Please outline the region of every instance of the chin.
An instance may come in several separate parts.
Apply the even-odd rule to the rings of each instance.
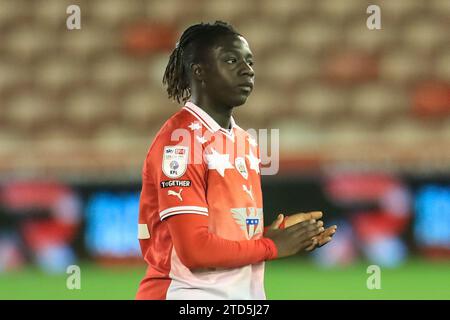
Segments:
[[[240,96],[235,98],[237,99],[233,99],[233,101],[232,105],[235,107],[237,107],[245,104],[247,100],[248,96],[247,95],[245,96]]]

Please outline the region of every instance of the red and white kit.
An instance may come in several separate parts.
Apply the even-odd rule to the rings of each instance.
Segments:
[[[259,149],[254,139],[231,118],[231,128],[227,131],[202,109],[191,102],[187,103],[165,123],[156,136],[148,152],[142,172],[143,177],[140,204],[138,235],[144,259],[148,264],[147,272],[139,287],[136,299],[265,299],[264,284],[264,260],[276,258],[277,252],[273,241],[263,237],[263,203],[261,187]]]

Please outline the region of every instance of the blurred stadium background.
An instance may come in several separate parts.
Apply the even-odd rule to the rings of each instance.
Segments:
[[[223,20],[232,23],[248,40],[255,55],[256,87],[247,104],[236,111],[237,122],[244,128],[280,128],[280,172],[274,176],[262,176],[266,222],[270,222],[279,211],[287,214],[300,211],[323,210],[328,224],[336,223],[340,226],[334,242],[311,255],[267,263],[267,294],[270,299],[409,299],[450,299],[450,1],[446,0],[344,0],[245,0],[210,1],[204,0],[69,0],[0,0],[0,299],[132,299],[145,269],[141,261],[136,234],[141,168],[149,145],[160,126],[179,107],[167,99],[161,81],[168,57],[182,31],[191,24],[201,21]],[[81,290],[67,290],[65,268],[72,264],[81,265]],[[66,7],[75,3],[81,7],[81,30],[66,30]],[[366,267],[372,264],[382,266],[382,290],[368,290]],[[381,6],[382,30],[368,30],[366,8],[370,3]]]

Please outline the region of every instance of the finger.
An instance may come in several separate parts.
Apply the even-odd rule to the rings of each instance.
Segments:
[[[272,229],[279,229],[279,228],[283,221],[284,217],[284,215],[283,214],[279,214],[277,217],[277,219],[272,223],[271,228]]]
[[[303,213],[298,213],[296,214],[290,215],[286,217],[285,226],[288,227],[305,221],[308,220],[306,215]]]
[[[310,219],[315,219],[317,220],[322,218],[323,217],[323,213],[320,211],[314,211],[307,213],[310,214]]]
[[[309,239],[307,239],[301,243],[302,250],[304,250],[308,251],[308,252],[313,250],[317,247],[319,243],[319,239],[317,237],[313,237]]]
[[[324,241],[325,241],[325,239],[329,237],[332,238],[334,235],[336,230],[332,228],[327,228],[324,232],[318,235],[317,237],[319,241],[319,242]]]
[[[299,238],[300,241],[304,241],[309,240],[316,236],[320,235],[324,230],[323,226],[319,228],[315,228],[311,230],[300,232],[297,234],[296,234]]]
[[[315,236],[312,240],[312,244],[308,247],[305,250],[309,252],[315,249],[315,248],[318,243],[317,237],[316,239]]]
[[[302,228],[298,229],[293,232],[294,236],[299,237],[307,235],[305,234],[313,233],[313,235],[316,235],[320,233],[320,228],[324,228],[323,227],[319,227],[315,224],[309,224],[311,225],[307,225]]]
[[[324,236],[329,236],[335,234],[336,230],[336,228],[332,227],[328,227],[330,228],[325,229],[324,234],[323,232]]]
[[[312,239],[308,239],[308,240],[303,241],[298,244],[299,251],[301,251],[305,250],[310,247],[314,244],[314,241]]]
[[[317,224],[318,227],[322,227],[324,225],[323,221],[318,221]]]
[[[316,224],[316,220],[312,219],[313,220],[309,220],[301,222],[297,224],[295,224],[285,228],[285,230],[291,231],[294,232],[298,230],[300,230],[306,227],[311,225],[315,225]]]
[[[330,227],[326,228],[321,236],[328,236],[334,234],[336,231],[337,230],[333,227]]]
[[[328,237],[318,242],[318,246],[321,247],[323,246],[332,240],[332,238],[330,237]]]
[[[314,212],[302,213],[298,213],[290,215],[286,217],[286,226],[291,226],[308,220],[315,219],[320,219],[322,216],[322,212],[318,211],[312,211]]]
[[[314,219],[318,220],[318,219],[322,218],[323,215],[321,211],[313,211],[311,212],[303,213],[301,214],[303,219],[306,220]]]

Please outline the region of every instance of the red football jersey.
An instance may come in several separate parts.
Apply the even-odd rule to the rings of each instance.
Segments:
[[[257,263],[231,268],[214,267],[192,270],[183,264],[173,242],[173,236],[170,232],[167,224],[170,217],[182,214],[194,214],[208,217],[208,231],[223,239],[235,241],[262,241],[263,227],[263,203],[261,187],[259,150],[256,141],[231,118],[231,128],[227,130],[223,128],[203,110],[191,102],[187,103],[165,123],[156,136],[148,152],[142,173],[143,177],[139,217],[139,239],[143,256],[149,266],[138,292],[138,298],[162,299],[265,299],[263,282],[264,272],[264,260],[272,256],[262,255]],[[212,256],[221,252],[209,252]]]

